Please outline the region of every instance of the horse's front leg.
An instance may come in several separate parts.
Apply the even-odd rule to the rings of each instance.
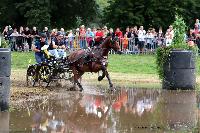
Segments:
[[[106,68],[105,72],[107,79],[108,79],[110,88],[114,87],[113,86],[113,84],[111,80],[108,72]]]
[[[103,74],[104,72],[108,80],[110,88],[112,91],[113,85],[113,84],[111,80],[108,72],[106,66],[102,66],[102,68]]]

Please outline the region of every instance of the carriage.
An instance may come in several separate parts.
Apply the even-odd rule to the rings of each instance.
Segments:
[[[47,86],[49,86],[51,82],[58,82],[62,80],[69,80],[72,76],[72,72],[69,67],[69,63],[67,59],[68,58],[60,58],[58,59],[53,56],[51,56],[47,53],[46,48],[45,46],[43,49],[43,50],[45,57],[45,61],[38,64],[29,64],[26,74],[26,80],[27,86],[36,86],[37,82],[39,86],[49,87]]]
[[[47,52],[47,48],[44,47],[43,50],[46,56],[46,61],[38,64],[33,64],[28,66],[26,77],[27,85],[30,86],[35,86],[37,82],[41,86],[49,86],[51,82],[56,81],[63,80],[61,79],[73,81],[74,86],[73,87],[75,88],[77,84],[78,86],[82,92],[83,88],[79,81],[78,81],[82,75],[86,72],[97,72],[102,71],[102,75],[99,76],[98,79],[100,81],[106,76],[109,82],[110,88],[114,88],[110,78],[109,74],[107,70],[107,59],[104,58],[108,56],[108,52],[112,49],[117,52],[121,53],[118,41],[118,38],[107,37],[105,40],[99,47],[87,50],[83,50],[83,49],[72,52],[70,55],[65,58],[55,59],[57,58],[48,55]]]

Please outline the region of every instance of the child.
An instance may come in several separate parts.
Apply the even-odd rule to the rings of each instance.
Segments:
[[[125,34],[123,40],[123,50],[125,53],[128,49],[128,39],[127,34]]]

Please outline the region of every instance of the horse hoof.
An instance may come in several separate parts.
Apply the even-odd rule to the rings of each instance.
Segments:
[[[102,76],[99,76],[98,78],[98,82],[99,81],[103,80]]]
[[[110,86],[110,90],[111,92],[115,92],[116,90],[117,89],[112,86]]]

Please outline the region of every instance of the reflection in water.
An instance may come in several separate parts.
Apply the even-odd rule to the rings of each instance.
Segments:
[[[0,133],[9,133],[9,113],[7,112],[0,112]]]
[[[86,132],[84,133],[105,132],[146,132],[183,131],[192,131],[197,124],[198,115],[197,117],[196,95],[195,92],[183,91],[165,91],[155,90],[133,89],[123,89],[117,93],[112,95],[108,94],[96,95],[86,94],[75,92],[67,92],[67,94],[62,94],[55,98],[42,99],[34,102],[25,102],[23,107],[10,113],[10,131],[23,131],[36,133],[39,132],[56,132],[63,133],[68,132],[79,133]]]

